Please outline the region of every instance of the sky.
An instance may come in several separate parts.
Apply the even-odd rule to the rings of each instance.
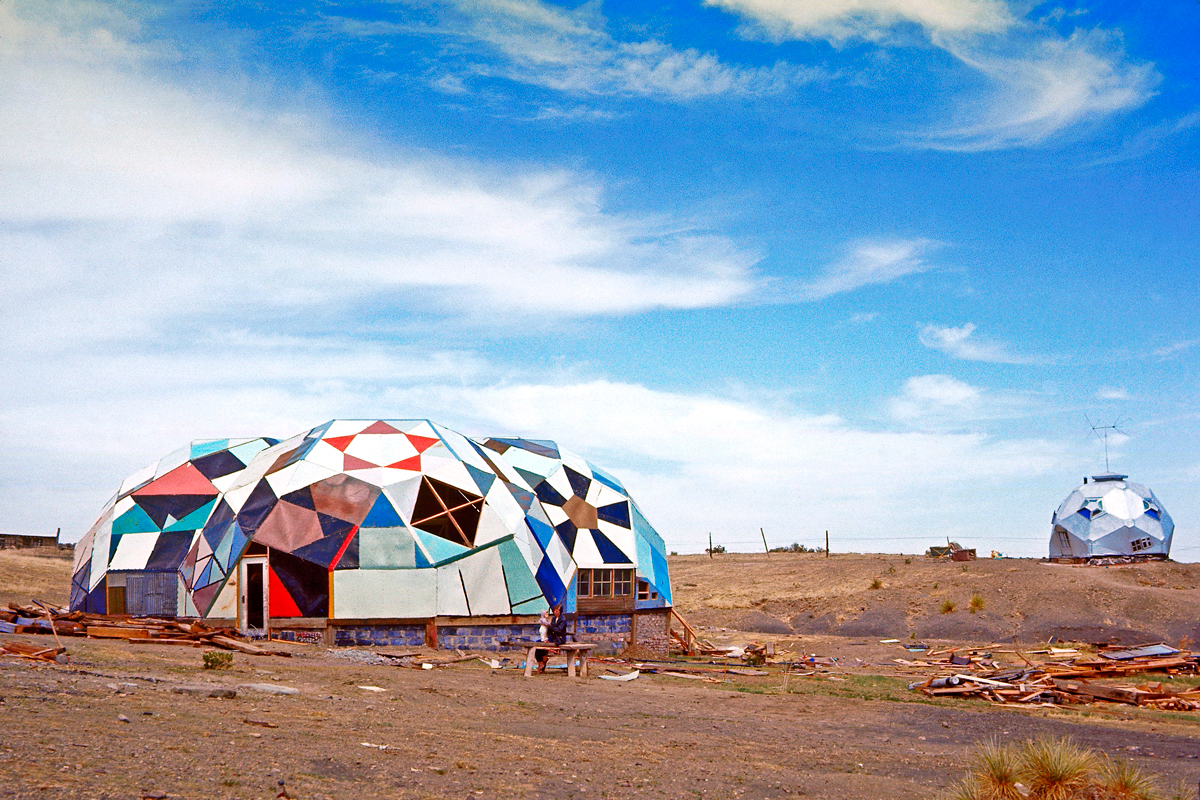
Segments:
[[[673,552],[700,552],[711,538],[731,550],[830,542],[834,552],[918,553],[949,538],[985,553],[1045,557],[1052,511],[1083,478],[1109,467],[1151,487],[1176,521],[1173,558],[1200,561],[1200,263],[1200,2],[1032,3],[985,0],[719,0],[559,3],[536,0],[247,1],[0,0],[0,530],[82,536],[124,477],[194,439],[292,435],[334,418],[427,418],[467,435],[552,439],[620,476]]]

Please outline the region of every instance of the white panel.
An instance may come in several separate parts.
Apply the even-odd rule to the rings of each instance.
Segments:
[[[305,456],[304,461],[319,465],[334,472],[341,472],[344,462],[344,453],[323,440],[314,445]]]
[[[117,549],[109,565],[109,570],[117,571],[132,570],[143,570],[152,552],[160,534],[156,532],[146,533],[128,533],[121,536]]]
[[[240,570],[234,569],[227,582],[218,595],[206,618],[211,619],[236,619],[238,607],[238,574]]]
[[[97,531],[93,541],[92,558],[90,571],[89,592],[95,589],[103,578],[107,570],[111,530],[111,521],[101,526]]]
[[[573,553],[573,559],[578,567],[585,568],[597,568],[606,566],[596,546],[590,531],[583,530],[578,532]]]
[[[417,450],[411,443],[406,436],[399,434],[379,436],[379,465],[384,466],[408,459],[418,454]]]
[[[570,451],[559,448],[560,459],[564,465],[569,466],[574,470],[584,476],[590,479],[592,474],[591,466],[579,455]]]
[[[191,447],[189,445],[178,449],[160,460],[155,471],[155,479],[163,475],[180,466],[189,460]]]
[[[297,484],[292,480],[300,463],[295,463],[264,477],[277,498],[288,493],[302,484]]]
[[[121,485],[118,494],[127,494],[153,478],[159,462],[155,461],[125,479]]]
[[[467,590],[470,614],[475,615],[506,615],[511,613],[502,563],[498,548],[493,547],[456,562]]]
[[[503,522],[504,526],[511,532],[524,527],[524,511],[505,485],[499,480],[495,480],[486,497],[487,505],[491,507]]]
[[[546,517],[550,520],[551,526],[556,528],[561,524],[570,518],[562,507],[548,504],[542,504]],[[567,495],[568,500],[572,495]]]
[[[560,468],[557,460],[538,455],[516,447],[509,447],[501,457],[515,467],[544,476]]]
[[[565,547],[557,535],[551,538],[549,545],[546,551],[546,555],[550,560],[559,576],[564,579],[564,583],[570,577],[573,572],[574,568],[573,562]],[[536,569],[534,573],[536,576]]]
[[[427,455],[422,455],[422,465],[424,474],[476,496],[480,494],[479,489],[469,474],[464,464],[456,459],[448,458],[428,458]]]
[[[318,482],[339,473],[340,470],[332,470],[324,466],[311,462],[307,458],[297,464],[291,487],[292,491]]]
[[[1125,520],[1131,519],[1130,511],[1127,500],[1125,491],[1119,489],[1114,489],[1103,496],[1103,505],[1105,512]],[[1140,513],[1140,501],[1138,504]]]
[[[492,508],[486,502],[481,511],[481,515],[475,537],[475,547],[479,547],[509,535],[511,531],[508,528]]]
[[[560,468],[545,480],[566,500],[574,496],[574,491],[566,475],[565,470]]]
[[[254,489],[254,484],[249,484],[231,489],[224,494],[223,498],[235,512],[240,512],[242,506]]]
[[[395,437],[379,434],[360,434],[355,437],[344,451],[347,455],[367,461],[380,467],[385,463],[382,459],[382,448],[381,439]]]
[[[366,618],[427,618],[437,615],[437,569],[420,569],[369,570],[363,569],[333,570],[333,607],[335,619]]]
[[[421,484],[421,475],[412,475],[406,480],[385,486],[383,491],[395,509],[400,515],[406,524],[411,523],[412,513]]]
[[[437,614],[449,616],[467,616],[469,613],[458,568],[458,562],[437,569]]]

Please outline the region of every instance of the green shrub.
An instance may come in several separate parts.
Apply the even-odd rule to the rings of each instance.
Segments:
[[[947,599],[942,602],[940,606],[940,612],[944,614],[951,613],[956,610],[956,604],[951,600]]]
[[[203,666],[206,669],[227,669],[233,666],[233,653],[222,651],[207,651],[202,654]]]

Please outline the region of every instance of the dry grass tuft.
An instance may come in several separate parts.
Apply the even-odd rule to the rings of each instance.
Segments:
[[[1076,744],[1068,738],[1042,738],[1029,741],[1018,747],[990,740],[980,745],[971,772],[944,795],[945,800],[1103,800],[1195,800],[1194,792],[1182,785],[1170,794],[1164,793],[1152,776],[1130,762],[1098,756],[1089,749]]]
[[[944,614],[951,613],[956,610],[956,604],[951,600],[947,599],[942,602],[939,608],[940,612]]]

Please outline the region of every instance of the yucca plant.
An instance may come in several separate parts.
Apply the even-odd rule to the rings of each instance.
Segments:
[[[1099,762],[1097,784],[1104,789],[1108,796],[1122,800],[1158,800],[1163,796],[1153,778],[1141,769],[1128,761],[1105,757]]]
[[[997,739],[980,744],[971,773],[943,794],[945,800],[1078,800],[1196,800],[1196,794],[1182,783],[1172,794],[1162,791],[1153,777],[1128,761],[1101,757],[1066,738],[1044,738],[1030,741],[1019,747],[1001,744]]]
[[[1093,771],[1097,764],[1094,754],[1089,750],[1077,745],[1068,738],[1055,739],[1043,738],[1027,742],[1022,748],[1021,756],[1023,777],[1027,779],[1029,797],[1035,800],[1074,800],[1083,796],[1082,792],[1089,787]]]

